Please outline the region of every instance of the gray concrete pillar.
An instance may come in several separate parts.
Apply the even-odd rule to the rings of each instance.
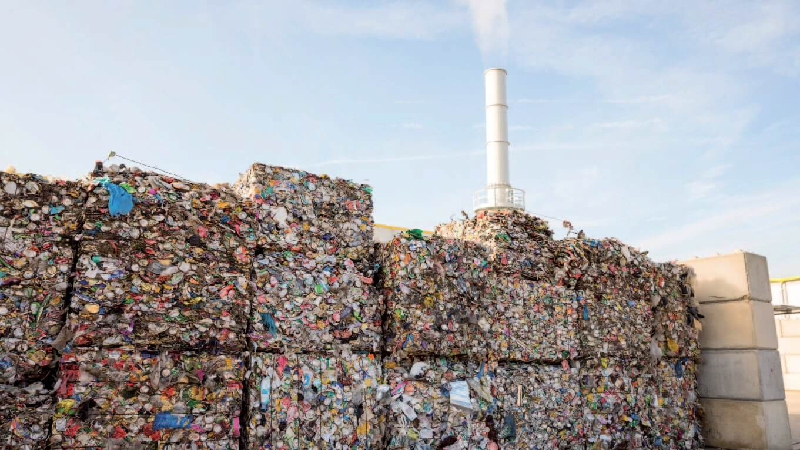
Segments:
[[[707,446],[731,449],[754,449],[787,450],[791,448],[791,438],[776,330],[772,310],[767,261],[763,256],[742,252],[732,254],[688,260],[681,262],[693,268],[695,273],[693,285],[701,311],[706,317],[701,320],[703,327],[700,337],[702,363],[699,369],[698,394],[705,411],[703,432]]]

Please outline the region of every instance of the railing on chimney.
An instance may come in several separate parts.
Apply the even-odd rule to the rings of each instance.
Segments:
[[[473,196],[473,210],[494,209],[509,209],[524,210],[525,206],[525,191],[523,190],[510,187],[491,187],[481,189],[475,192]]]

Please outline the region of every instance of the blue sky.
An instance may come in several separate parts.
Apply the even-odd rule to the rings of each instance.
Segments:
[[[471,193],[485,184],[483,69],[498,65],[508,68],[508,85],[512,184],[527,191],[529,212],[571,221],[592,236],[616,236],[662,260],[747,250],[767,255],[772,276],[800,275],[800,7],[799,1],[661,2],[657,1],[551,2],[454,0],[426,1],[181,1],[49,2],[0,0],[0,165],[13,164],[18,170],[78,178],[111,151],[167,169],[197,181],[232,181],[254,161],[291,166],[367,182],[375,187],[375,221],[427,229],[471,209]]]

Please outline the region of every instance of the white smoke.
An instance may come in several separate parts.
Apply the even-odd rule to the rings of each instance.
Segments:
[[[458,0],[461,4],[469,7],[471,13],[473,29],[477,43],[482,55],[485,64],[491,65],[497,62],[505,64],[507,59],[509,34],[508,16],[506,0]]]

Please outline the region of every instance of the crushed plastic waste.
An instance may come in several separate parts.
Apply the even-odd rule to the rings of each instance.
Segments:
[[[583,414],[585,422],[586,443],[589,448],[612,449],[624,443],[630,448],[650,448],[653,419],[650,414],[655,401],[653,375],[646,361],[628,360],[623,361],[605,358],[583,362],[580,372],[580,388],[585,401]]]
[[[228,190],[122,167],[112,166],[97,172],[89,181],[98,184],[91,190],[87,203],[69,317],[69,329],[77,346],[109,346],[131,344],[144,348],[175,349],[219,349],[225,351],[241,351],[245,349],[248,316],[253,290],[250,280],[250,268],[255,240],[251,214],[241,207],[235,195]],[[117,216],[110,214],[108,188],[112,184],[133,194],[134,206],[129,213]]]
[[[371,188],[348,181],[286,168],[254,164],[239,178],[234,187],[256,219],[255,235],[259,251],[253,263],[256,294],[251,317],[252,329],[250,335],[253,350],[312,351],[324,352],[342,345],[365,351],[378,351],[381,334],[382,303],[373,286],[373,270],[370,260],[373,250],[372,234],[373,228]]]
[[[144,239],[129,241],[90,240],[81,243],[70,309],[69,322],[74,346],[114,346],[130,344],[143,348],[176,349],[220,349],[226,351],[242,351],[246,345],[247,318],[252,292],[248,269],[219,253],[182,241],[182,236],[178,234],[168,240],[161,241]]]
[[[51,368],[55,361],[52,343],[63,326],[69,277],[74,255],[71,238],[78,226],[80,216],[86,196],[78,183],[60,180],[51,181],[34,174],[15,174],[0,172],[0,268],[0,369],[0,383],[38,380]]]
[[[373,285],[373,277],[361,272],[352,260],[334,255],[307,254],[285,250],[264,253],[256,257],[254,263],[254,280],[257,294],[253,303],[251,342],[255,349],[325,351],[345,344],[354,349],[377,352],[381,336],[381,318],[383,311],[380,300]]]
[[[240,197],[252,203],[258,225],[258,243],[268,249],[290,250],[319,255],[336,255],[358,261],[367,259],[371,255],[373,246],[372,189],[368,186],[345,180],[310,173],[300,170],[255,163],[245,172],[233,186]]]
[[[0,384],[0,436],[0,449],[11,449],[32,450],[45,449],[49,434],[49,422],[53,413],[53,401],[52,392],[44,387],[42,382],[30,383],[24,387]]]
[[[653,422],[653,444],[659,448],[670,449],[703,448],[703,443],[700,427],[703,413],[697,398],[697,362],[690,358],[667,358],[660,361],[656,367],[654,379],[656,388],[657,401],[653,402],[654,407],[651,414]]]
[[[461,241],[449,240],[436,236],[421,239],[408,235],[400,235],[381,248],[379,258],[382,270],[383,294],[386,299],[386,323],[385,331],[386,349],[396,356],[413,355],[466,355],[474,351],[485,352],[479,341],[470,337],[470,331],[478,331],[478,321],[487,319],[480,315],[479,308],[487,291],[487,279],[491,271],[483,247]]]
[[[381,248],[380,260],[383,271],[384,296],[387,300],[387,349],[397,355],[467,355],[523,361],[559,361],[577,356],[579,345],[576,329],[579,297],[574,291],[495,270],[497,266],[486,247],[463,240],[400,235]]]
[[[484,245],[490,251],[489,260],[494,273],[503,274],[516,283],[521,279],[532,280],[531,286],[541,287],[552,285],[564,288],[576,296],[575,320],[570,324],[578,341],[577,352],[570,352],[569,360],[580,367],[582,397],[584,401],[584,444],[589,448],[605,449],[624,444],[634,448],[703,448],[699,427],[701,411],[695,392],[696,365],[699,357],[698,336],[701,315],[690,284],[691,274],[688,268],[670,263],[654,263],[647,255],[615,239],[587,239],[582,232],[562,240],[554,240],[545,223],[523,212],[480,212],[476,217],[441,225],[437,229],[438,234]],[[689,367],[687,379],[679,378],[663,382],[665,360],[672,367]],[[662,404],[671,405],[675,410],[667,412]],[[514,357],[499,351],[500,359]],[[542,306],[542,300],[534,300],[533,305]],[[547,336],[546,340],[553,343],[553,336]]]
[[[116,447],[121,448],[164,446],[169,448],[188,447],[193,441],[205,448],[238,448],[240,429],[239,417],[242,404],[244,365],[240,357],[189,352],[156,352],[119,348],[115,349],[79,349],[62,355],[56,392],[58,401],[55,407],[51,443],[52,448]]]
[[[342,353],[324,355],[310,354],[253,353],[247,374],[250,396],[248,411],[247,440],[249,449],[379,449],[378,419],[376,409],[377,394],[381,373],[381,362],[375,355],[354,353],[344,349]]]
[[[386,418],[385,449],[425,448],[486,449],[574,448],[583,444],[582,399],[579,388],[577,369],[524,363],[508,363],[440,357],[395,361],[387,360],[385,367],[386,387],[380,390],[388,392],[380,398],[379,405]]]
[[[702,328],[699,319],[704,317],[699,311],[699,303],[695,298],[690,282],[692,275],[689,267],[666,263],[658,266],[659,272],[656,281],[656,289],[651,299],[655,318],[654,327],[654,339],[657,341],[662,354],[668,357],[677,357],[699,359],[700,354],[699,341],[699,333]]]
[[[514,211],[481,211],[475,217],[456,220],[438,225],[434,233],[446,238],[478,243],[488,249],[490,259],[494,267],[495,272],[525,277],[532,280],[550,282],[554,284],[570,285],[558,281],[566,276],[562,269],[563,264],[562,259],[566,256],[558,242],[552,238],[553,233],[546,222],[534,216]]]
[[[372,194],[368,186],[293,169],[254,164],[233,186],[196,183],[140,169],[99,163],[89,178],[81,182],[50,181],[35,175],[0,174],[0,392],[2,423],[0,448],[88,448],[237,449],[531,449],[702,448],[701,410],[696,394],[700,311],[691,287],[692,273],[682,265],[653,263],[647,255],[615,239],[587,239],[582,232],[557,241],[545,221],[518,211],[490,211],[439,226],[433,237],[412,229],[384,245],[373,246]]]
[[[247,249],[255,246],[254,218],[232,189],[224,185],[213,187],[207,184],[181,180],[157,173],[146,172],[134,167],[112,165],[96,168],[87,181],[89,190],[83,217],[82,240],[149,240],[168,242],[177,234],[183,239],[179,242],[221,253],[245,266],[251,262],[252,252]],[[133,208],[125,214],[112,215],[109,206],[111,196],[107,188],[110,183],[116,185],[133,196]]]

